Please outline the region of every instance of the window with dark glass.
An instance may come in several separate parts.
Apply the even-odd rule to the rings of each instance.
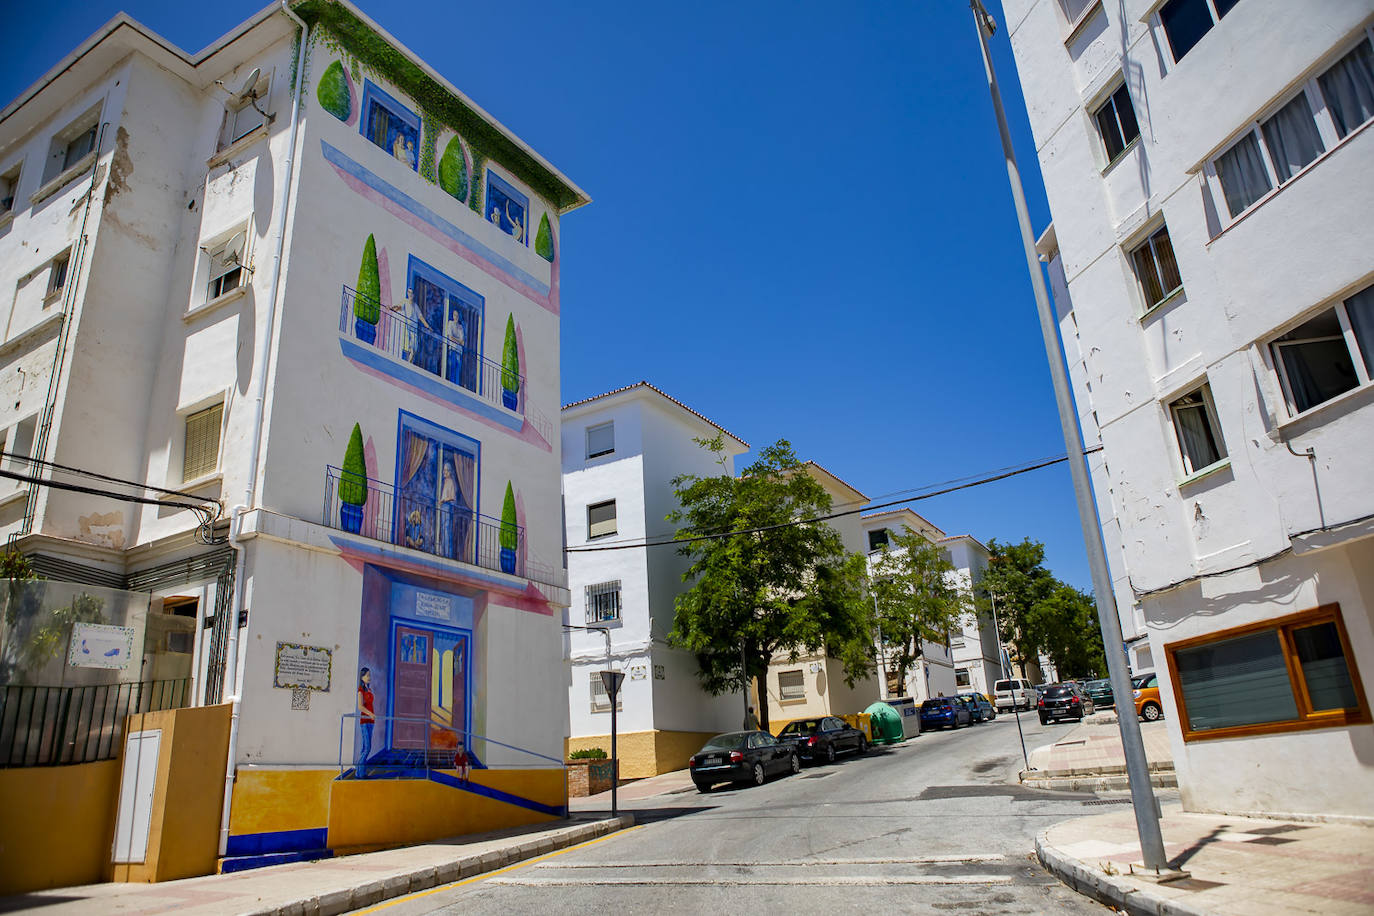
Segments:
[[[1182,283],[1168,231],[1167,226],[1162,226],[1143,243],[1133,250],[1131,254],[1133,265],[1143,294],[1146,310],[1153,308],[1182,289]]]
[[[1181,60],[1211,29],[1219,19],[1231,11],[1240,0],[1169,0],[1159,8],[1159,16],[1175,61]]]
[[[614,499],[600,503],[589,505],[587,509],[588,523],[588,538],[594,538],[617,534],[617,524],[616,503]]]
[[[1369,384],[1374,371],[1374,285],[1364,289],[1316,315],[1274,340],[1271,345],[1284,391],[1293,412],[1300,413],[1360,386]]]
[[[869,552],[889,546],[889,533],[887,529],[879,529],[868,532]]]
[[[1367,722],[1370,718],[1338,604],[1331,604],[1272,621],[1235,628],[1170,645],[1165,648],[1173,671],[1185,740]]]
[[[1374,45],[1367,39],[1362,41],[1351,51],[1317,79],[1320,89],[1333,119],[1338,136],[1344,138],[1355,129],[1374,117]]]
[[[1129,93],[1124,82],[1093,115],[1105,148],[1109,162],[1114,161],[1139,135],[1139,128]]]

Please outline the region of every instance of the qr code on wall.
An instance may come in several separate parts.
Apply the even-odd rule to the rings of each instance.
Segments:
[[[291,701],[291,708],[294,710],[308,711],[310,707],[310,696],[311,692],[308,688],[292,688]]]

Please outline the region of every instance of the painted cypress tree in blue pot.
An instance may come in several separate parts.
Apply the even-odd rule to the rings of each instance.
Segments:
[[[359,424],[355,423],[345,451],[338,488],[340,503],[340,521],[343,529],[351,533],[358,533],[362,527],[363,510],[368,494],[368,489],[362,437]]]
[[[503,504],[499,534],[500,553],[499,555],[501,571],[508,574],[515,574],[518,540],[518,531],[515,500],[512,483],[508,482]]]
[[[503,404],[506,408],[515,411],[518,406],[518,395],[520,387],[520,371],[517,336],[512,314],[506,325],[502,364],[501,380]]]
[[[376,340],[376,326],[380,318],[380,282],[378,261],[374,236],[370,233],[365,243],[356,291],[353,310],[355,317],[355,335],[359,341],[371,344]]]

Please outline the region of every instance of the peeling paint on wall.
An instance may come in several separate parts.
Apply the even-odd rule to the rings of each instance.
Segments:
[[[79,539],[115,549],[123,549],[125,541],[123,511],[113,511],[108,513],[100,513],[78,517]]]
[[[115,146],[111,161],[109,179],[106,186],[104,202],[107,206],[117,194],[129,189],[128,177],[134,170],[133,160],[128,151],[129,135],[127,129],[122,125],[117,129]]]

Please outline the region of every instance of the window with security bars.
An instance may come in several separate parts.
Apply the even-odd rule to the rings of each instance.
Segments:
[[[1131,252],[1132,263],[1142,292],[1146,312],[1156,307],[1182,290],[1182,281],[1166,225],[1162,226]]]
[[[617,523],[616,504],[615,499],[590,505],[587,509],[589,539],[617,534]]]
[[[618,621],[621,617],[621,580],[613,581],[586,586],[586,622],[591,624],[609,621]]]
[[[779,672],[779,692],[781,700],[797,700],[805,698],[805,691],[804,672],[798,669]]]
[[[217,467],[222,422],[223,404],[217,404],[186,416],[185,424],[185,438],[183,460],[183,481],[194,480],[211,474]]]
[[[610,699],[599,671],[592,671],[589,678],[590,688],[591,712],[609,712],[611,708]],[[621,690],[617,695],[615,707],[617,711],[623,710],[623,684]]]

